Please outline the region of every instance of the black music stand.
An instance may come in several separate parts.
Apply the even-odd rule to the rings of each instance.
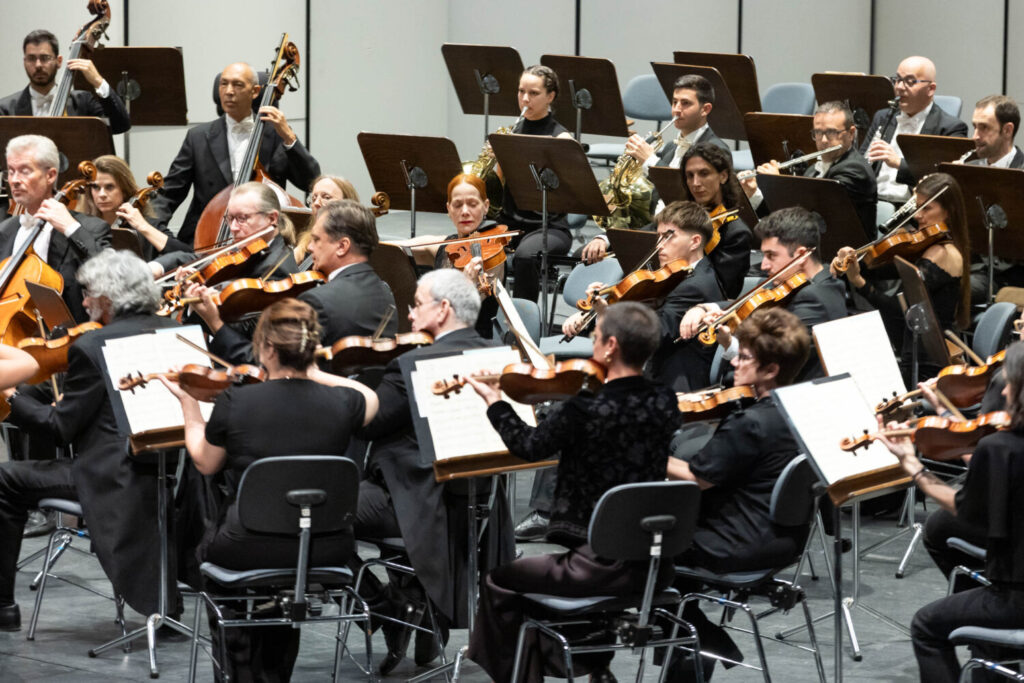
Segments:
[[[609,59],[546,54],[541,56],[540,63],[554,70],[563,86],[568,88],[569,101],[576,111],[575,139],[580,140],[581,133],[624,137],[629,137],[615,66]]]
[[[820,178],[758,174],[758,184],[771,211],[789,207],[799,206],[822,215],[827,229],[822,233],[818,257],[823,264],[829,264],[841,247],[860,245],[865,241],[865,232],[846,190],[838,181]]]
[[[187,109],[182,52],[178,47],[103,47],[93,52],[92,59],[97,69],[124,102],[133,126],[178,126],[187,125]],[[74,87],[86,90],[91,90],[81,73],[75,73]],[[126,133],[124,137],[124,159],[130,164],[130,136]]]
[[[548,215],[554,213],[579,213],[595,216],[608,216],[609,211],[584,151],[576,140],[543,136],[508,134],[492,134],[488,138],[503,172],[506,184],[519,208],[542,213],[541,288],[541,321],[548,320],[547,286],[548,282]]]
[[[0,121],[0,148],[5,148],[10,139],[22,135],[31,134],[42,135],[51,139],[56,145],[62,156],[62,161],[67,160],[67,167],[61,167],[57,182],[58,187],[71,180],[81,178],[77,169],[79,162],[86,160],[91,161],[97,157],[115,152],[109,127],[102,119],[95,117],[45,117],[23,116],[1,116]],[[6,171],[6,161],[2,162]]]
[[[714,67],[695,64],[687,64],[652,62],[651,65],[657,78],[670,102],[673,97],[675,81],[682,76],[691,75],[699,75],[708,80],[715,92],[715,102],[708,119],[709,125],[719,137],[738,140],[746,140],[747,136],[743,120],[744,111],[739,107],[722,73]],[[754,111],[759,111],[760,103]]]
[[[519,116],[520,110],[518,103],[518,83],[524,68],[520,54],[513,47],[445,43],[441,48],[452,82],[464,114],[484,114],[484,138],[490,133],[489,115]]]
[[[811,81],[817,103],[840,101],[848,105],[854,115],[854,120],[863,139],[876,111],[887,108],[889,102],[895,95],[894,88],[890,80],[885,76],[850,73],[817,73],[811,75]]]
[[[462,166],[454,143],[448,138],[361,132],[356,137],[376,191],[383,191],[390,197],[392,209],[410,210],[410,237],[416,237],[416,211],[446,213],[447,186],[451,179],[462,172]]]
[[[756,71],[753,60],[750,56],[742,54],[673,51],[673,59],[674,63],[713,67],[719,71],[741,115],[761,111],[761,99],[758,88]],[[716,101],[719,96],[716,90]]]
[[[774,160],[783,162],[789,159],[797,153],[804,154],[816,151],[817,147],[811,133],[813,126],[813,116],[801,115],[757,113],[747,113],[744,118],[751,153],[755,166]],[[763,175],[758,175],[759,181]]]
[[[606,232],[609,242],[609,252],[613,252],[624,273],[629,273],[643,266],[641,259],[651,254],[658,240],[657,232],[646,230],[635,230],[619,228],[609,228]]]
[[[648,178],[656,188],[661,199],[667,204],[673,201],[687,200],[683,171],[669,167],[653,166],[648,169]],[[739,216],[751,229],[760,221],[745,194],[741,193],[739,201]]]
[[[409,248],[381,241],[374,249],[368,262],[377,274],[391,288],[398,313],[397,318],[399,333],[411,331],[411,323],[405,313],[414,303],[414,298],[417,285],[417,273],[413,256]]]
[[[965,164],[941,163],[937,169],[954,177],[960,185],[964,199],[968,229],[973,253],[987,255],[988,265],[989,301],[993,300],[994,257],[1014,261],[1024,260],[1024,233],[1017,229],[1005,230],[1006,225],[1019,226],[1024,225],[1024,174],[1020,170],[995,168]]]
[[[938,136],[934,135],[919,135],[899,134],[897,138],[897,143],[913,177],[918,180],[931,173],[936,171],[940,163],[953,162],[961,158],[968,152],[974,150],[976,146],[971,138]]]

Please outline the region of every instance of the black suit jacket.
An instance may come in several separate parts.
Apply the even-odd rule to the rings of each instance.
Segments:
[[[108,98],[101,98],[93,91],[72,90],[69,95],[66,110],[68,116],[94,116],[108,119],[112,134],[118,134],[127,131],[131,126],[129,115],[123,102],[111,84]],[[23,90],[0,99],[0,115],[33,116],[29,85]]]
[[[387,486],[411,563],[427,593],[441,611],[457,623],[464,623],[466,611],[466,577],[465,570],[466,542],[463,537],[466,526],[466,503],[445,495],[445,485],[436,482],[432,464],[421,459],[406,387],[397,358],[389,363],[376,391],[381,405],[376,416],[360,435],[372,440],[368,469],[370,476],[380,475]],[[498,495],[488,526],[491,540],[488,555],[481,564],[481,573],[486,572],[486,567],[511,561],[514,554],[511,518],[502,496]],[[481,337],[473,328],[463,328],[443,336],[430,347],[409,351],[405,356],[413,358],[442,350],[456,352],[466,349],[491,347],[494,343]]]
[[[851,200],[868,239],[873,240],[877,235],[877,181],[870,166],[859,151],[851,147],[840,157],[834,161],[822,177],[835,180],[842,184]],[[819,177],[813,164],[804,174],[807,177]]]
[[[923,135],[932,135],[966,137],[968,132],[967,124],[959,119],[948,114],[940,107],[933,103],[932,109],[928,114],[920,132]],[[882,139],[891,143],[896,129],[896,116],[890,117],[891,110],[887,108],[875,112],[869,131],[860,147],[860,153],[865,154],[874,136],[874,132],[884,126],[882,133]],[[916,184],[916,178],[911,174],[907,161],[902,159],[896,178],[896,182],[912,186]]]
[[[139,334],[145,331],[177,325],[171,320],[147,314],[137,314],[117,318],[101,329],[85,333],[69,350],[63,397],[54,406],[27,390],[18,394],[11,402],[11,422],[25,429],[46,432],[75,447],[76,457],[72,465],[73,481],[91,531],[93,547],[117,594],[122,595],[131,607],[142,614],[150,614],[158,610],[159,576],[159,539],[157,534],[156,471],[151,465],[143,465],[128,450],[128,432],[119,428],[114,412],[109,381],[106,375],[103,348],[105,340]],[[174,569],[169,574],[170,596],[174,595]]]
[[[46,260],[49,266],[58,272],[64,280],[62,296],[76,322],[84,322],[89,319],[83,305],[83,290],[76,277],[77,271],[84,261],[110,244],[110,228],[102,219],[72,211],[72,216],[82,225],[69,238],[55,229],[52,231]],[[6,258],[12,255],[15,238],[20,227],[20,217],[13,215],[0,223],[0,258]]]
[[[681,283],[671,292],[657,312],[661,330],[661,338],[659,346],[652,358],[649,368],[651,377],[677,392],[697,390],[708,385],[710,369],[716,346],[703,344],[696,338],[677,343],[680,322],[687,311],[694,306],[705,302],[721,300],[724,296],[709,258],[702,258],[695,267],[693,274]]]
[[[807,326],[809,333],[814,325],[845,317],[848,313],[845,300],[845,286],[842,281],[832,276],[827,267],[821,270],[808,284],[798,289],[785,300],[784,306]],[[818,355],[813,345],[813,336],[810,357],[798,376],[797,383],[823,376],[823,372]]]
[[[206,205],[222,190],[234,182],[228,148],[226,119],[222,117],[190,129],[165,178],[163,187],[150,203],[154,214],[156,227],[166,227],[172,215],[192,190],[193,196],[178,236],[185,243],[192,243],[196,224]],[[320,165],[298,140],[290,150],[286,150],[282,140],[271,125],[264,125],[259,157],[260,161],[269,177],[283,188],[289,180],[297,187],[308,190],[312,182],[320,173]]]
[[[750,253],[753,236],[751,230],[742,219],[738,218],[723,225],[720,229],[720,241],[708,257],[718,277],[721,289],[726,297],[734,298],[740,295],[745,277],[750,266]]]

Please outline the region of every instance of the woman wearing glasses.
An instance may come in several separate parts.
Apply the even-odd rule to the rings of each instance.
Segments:
[[[352,183],[347,179],[341,176],[324,174],[318,177],[312,182],[309,198],[312,213],[305,230],[299,233],[289,221],[281,227],[282,236],[294,247],[294,256],[297,263],[301,263],[308,255],[308,246],[311,239],[312,227],[315,223],[318,211],[326,202],[344,199],[349,199],[359,202],[359,196]]]

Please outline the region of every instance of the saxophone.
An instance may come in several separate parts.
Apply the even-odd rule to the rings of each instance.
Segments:
[[[477,158],[472,161],[463,162],[463,173],[479,177],[485,184],[490,205],[487,217],[494,219],[501,213],[503,192],[503,185],[495,172],[496,159],[489,142],[485,141]],[[510,134],[516,130],[525,117],[526,107],[524,107],[518,119],[510,126],[499,127],[494,134]]]
[[[599,186],[611,213],[609,216],[593,216],[595,221],[601,228],[639,228],[650,222],[650,207],[653,185],[643,174],[643,164],[631,155],[624,153],[618,158],[610,176],[602,181]],[[675,117],[661,131],[649,134],[646,142],[652,146],[653,151],[656,155],[664,145],[663,133],[675,124]]]

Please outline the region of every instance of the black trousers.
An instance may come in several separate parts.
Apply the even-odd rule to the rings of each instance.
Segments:
[[[64,459],[37,461],[11,461],[0,464],[0,605],[14,603],[14,586],[24,527],[29,511],[37,508],[39,499],[54,497],[76,500],[77,496],[72,477],[72,460]]]
[[[522,237],[515,249],[513,264],[514,281],[512,297],[537,301],[540,293],[540,268],[537,255],[541,253],[543,244],[543,238],[541,229],[535,229]],[[572,237],[567,229],[549,227],[548,232],[548,254],[563,255],[567,253],[572,243]]]
[[[924,527],[924,546],[937,566],[948,579],[955,566],[962,565],[975,569],[983,567],[985,562],[947,546],[947,538],[957,537],[985,549],[987,542],[985,532],[969,524],[950,512],[940,509],[929,514]]]
[[[928,604],[916,613],[911,624],[911,634],[914,651],[918,664],[921,681],[929,683],[955,683],[958,679],[960,668],[953,646],[947,637],[956,628],[967,625],[991,628],[1024,628],[1024,591],[1006,590],[994,588],[975,588],[955,594]],[[974,647],[973,655],[995,660],[1019,657],[1019,650],[1013,654],[1007,653],[998,648]]]

